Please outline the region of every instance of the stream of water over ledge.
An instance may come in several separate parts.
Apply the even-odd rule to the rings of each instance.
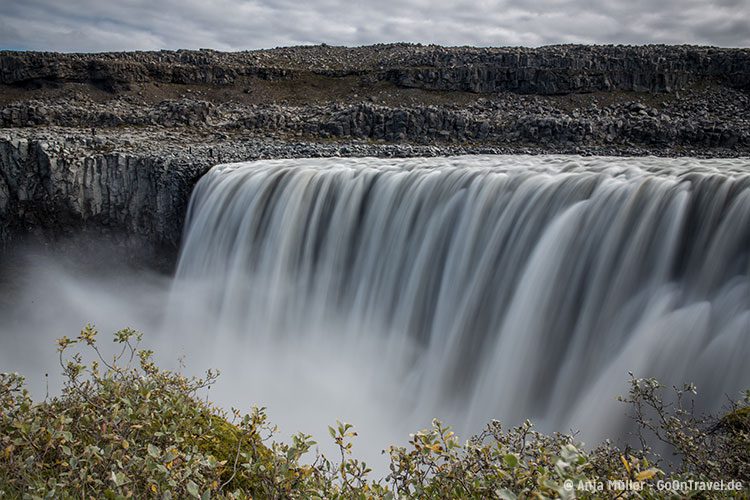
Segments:
[[[323,440],[326,426],[341,418],[360,427],[359,449],[369,458],[437,417],[449,423],[465,438],[493,418],[513,426],[528,417],[546,431],[582,430],[581,438],[590,444],[628,432],[627,409],[615,398],[626,391],[629,371],[640,377],[654,376],[669,384],[696,383],[702,410],[717,411],[750,383],[750,160],[518,156],[471,156],[449,158],[274,160],[216,166],[197,184],[192,197],[175,278],[168,283],[123,277],[123,286],[49,268],[18,297],[37,297],[50,305],[58,333],[72,335],[85,322],[121,321],[153,333],[151,342],[163,356],[186,354],[191,369],[220,368],[224,374],[210,398],[228,406],[264,405],[286,432],[306,431]],[[26,340],[47,321],[43,318],[16,325]],[[0,336],[0,344],[23,350],[16,334]],[[0,361],[11,363],[10,349],[3,349]],[[69,322],[73,331],[58,331]]]

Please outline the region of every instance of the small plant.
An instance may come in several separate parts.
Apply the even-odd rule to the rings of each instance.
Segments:
[[[389,448],[390,472],[385,478],[372,480],[367,465],[351,457],[356,432],[351,424],[339,422],[328,430],[339,450],[336,461],[312,451],[315,443],[310,435],[296,434],[289,443],[275,441],[276,427],[269,423],[264,408],[253,408],[247,415],[233,409],[228,415],[198,394],[216,381],[218,373],[210,371],[202,378],[190,378],[155,366],[151,351],[140,348],[141,334],[128,328],[113,335],[119,351],[110,359],[100,352],[95,328],[87,325],[74,340],[64,337],[58,341],[59,361],[66,379],[60,396],[37,403],[32,401],[19,374],[0,374],[0,498],[157,498],[238,499],[261,498],[386,498],[566,498],[598,498],[605,496],[637,498],[663,498],[663,492],[652,487],[658,480],[738,480],[748,484],[750,447],[750,394],[722,418],[696,418],[690,402],[696,390],[691,386],[676,390],[674,403],[664,403],[664,387],[652,379],[632,379],[627,402],[640,429],[641,449],[620,449],[608,442],[588,452],[571,435],[538,433],[530,422],[507,430],[493,420],[483,432],[463,443],[446,425],[435,419],[431,428],[413,434],[407,446]],[[667,468],[647,444],[654,439],[671,447],[681,460]],[[603,484],[642,486],[604,492],[595,488]],[[89,350],[96,360],[84,365],[82,349]],[[722,497],[723,493],[701,492],[702,497]]]
[[[679,459],[677,472],[691,477],[712,480],[716,478],[731,478],[750,483],[750,390],[746,391],[743,400],[739,402],[732,401],[730,412],[719,418],[710,415],[701,416],[696,413],[693,399],[698,392],[693,384],[687,384],[681,388],[673,387],[671,396],[668,401],[663,391],[667,388],[654,378],[642,379],[633,378],[632,373],[629,396],[619,399],[629,405],[638,429],[638,436],[643,450],[650,450],[649,443],[657,442],[663,444]]]

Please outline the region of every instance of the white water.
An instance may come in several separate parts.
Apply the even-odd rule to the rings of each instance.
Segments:
[[[80,285],[80,278],[43,271],[67,288],[67,300],[45,289],[45,300],[60,304],[57,321],[123,322],[158,332],[153,342],[164,356],[184,354],[191,369],[222,368],[222,381],[211,397],[228,406],[265,405],[285,432],[303,430],[323,440],[326,426],[339,418],[357,424],[362,437],[358,446],[368,458],[437,417],[455,425],[463,436],[479,430],[492,417],[513,425],[528,417],[545,430],[580,430],[588,443],[620,435],[627,426],[626,408],[614,399],[626,390],[628,371],[676,384],[696,382],[702,408],[715,411],[750,385],[750,164],[747,160],[694,160],[497,156],[401,160],[351,159],[279,160],[217,166],[199,182],[192,199],[178,269],[167,298],[161,287]]]

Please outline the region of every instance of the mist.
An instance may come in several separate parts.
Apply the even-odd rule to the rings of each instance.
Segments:
[[[336,450],[326,428],[338,421],[354,423],[361,436],[355,443],[354,455],[364,459],[381,472],[385,472],[386,457],[380,452],[391,444],[405,444],[409,433],[429,425],[430,419],[409,415],[399,393],[393,392],[394,374],[384,373],[378,359],[371,357],[378,347],[365,343],[354,347],[338,334],[303,340],[289,334],[259,342],[242,330],[217,325],[216,320],[201,307],[176,309],[180,304],[200,302],[207,291],[200,284],[174,286],[172,276],[142,266],[124,264],[124,250],[106,241],[97,242],[87,238],[85,244],[78,238],[59,245],[66,250],[56,250],[36,245],[23,245],[5,265],[0,307],[0,371],[23,374],[33,398],[39,400],[61,394],[62,382],[56,339],[64,336],[75,337],[86,324],[93,324],[98,331],[99,346],[105,355],[118,353],[111,334],[127,326],[144,333],[142,347],[154,350],[157,366],[200,377],[209,369],[221,371],[217,382],[202,394],[226,412],[234,408],[248,413],[252,406],[266,407],[271,422],[279,427],[278,439],[286,439],[299,432],[311,433],[319,444],[319,450],[329,456]]]

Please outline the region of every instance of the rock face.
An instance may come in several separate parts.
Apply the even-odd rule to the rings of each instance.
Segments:
[[[251,77],[266,79],[291,79],[307,72],[330,77],[353,75],[371,81],[388,81],[399,86],[433,90],[490,93],[505,91],[546,95],[618,90],[631,91],[673,91],[701,81],[716,81],[747,89],[750,84],[750,50],[685,46],[553,46],[538,48],[482,48],[429,46],[397,44],[354,48],[315,46],[232,53],[223,53],[210,50],[88,54],[23,53],[0,52],[0,85],[22,85],[44,82],[64,83],[68,82],[91,83],[108,90],[149,82],[164,83],[233,85]]]
[[[166,245],[172,247],[178,242],[186,204],[193,186],[206,167],[187,164],[178,165],[163,159],[116,153],[92,155],[72,155],[65,145],[24,139],[2,139],[0,146],[0,240],[9,241],[13,235],[29,229],[52,233],[94,227],[96,232],[149,241],[156,246]]]
[[[504,91],[547,95],[619,90],[660,92],[678,90],[698,81],[715,79],[745,88],[750,84],[750,52],[744,50],[662,46],[636,47],[611,46],[607,47],[575,46],[559,46],[536,49],[454,49],[429,52],[413,58],[407,68],[398,68],[387,74],[390,80],[400,85],[438,90],[462,90],[485,93]]]
[[[200,176],[216,163],[277,157],[446,155],[476,153],[556,153],[629,155],[750,156],[750,50],[686,46],[554,46],[539,48],[458,48],[399,44],[352,48],[321,46],[229,53],[208,50],[86,54],[0,52],[0,248],[31,234],[46,241],[81,230],[101,234],[127,245],[177,250],[190,191]]]
[[[498,145],[529,144],[554,145],[575,144],[581,146],[609,145],[614,146],[633,145],[644,148],[699,148],[707,150],[721,148],[740,154],[750,152],[750,100],[746,93],[727,87],[698,92],[687,91],[680,97],[671,96],[669,101],[651,105],[631,96],[603,107],[594,101],[571,109],[564,109],[539,96],[504,95],[500,98],[481,99],[464,106],[424,104],[391,106],[369,102],[316,104],[304,106],[277,105],[245,105],[228,102],[214,102],[192,98],[166,100],[152,104],[136,104],[119,98],[100,103],[83,100],[32,100],[15,102],[0,109],[0,128],[55,127],[108,129],[120,127],[154,127],[156,135],[160,129],[181,129],[251,135],[273,135],[282,140],[292,137],[345,140],[353,139],[424,144],[475,143]]]

